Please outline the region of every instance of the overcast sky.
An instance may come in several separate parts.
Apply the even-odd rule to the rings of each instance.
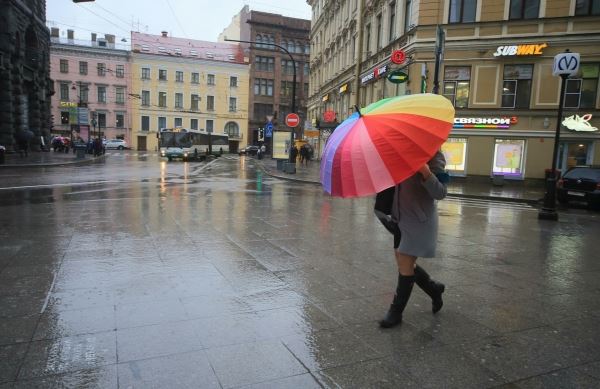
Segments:
[[[67,28],[75,30],[75,39],[90,40],[90,32],[96,32],[101,36],[106,33],[117,35],[117,43],[123,38],[129,38],[131,30],[159,35],[165,29],[171,36],[209,41],[217,41],[218,34],[231,23],[232,17],[238,13],[245,4],[249,5],[250,9],[305,19],[311,19],[311,9],[305,0],[261,0],[257,1],[247,0],[97,0],[93,2],[76,4],[69,0],[47,0],[47,18],[49,26],[59,28],[66,33]]]

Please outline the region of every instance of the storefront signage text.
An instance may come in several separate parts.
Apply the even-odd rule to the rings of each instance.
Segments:
[[[506,117],[502,118],[455,118],[453,128],[479,128],[502,129],[508,129],[511,124],[516,124],[518,121],[517,117],[511,117],[509,118]]]
[[[363,76],[361,80],[363,85],[364,84],[374,79],[376,79],[387,72],[388,70],[388,66],[387,64],[375,69],[364,76]]]
[[[77,107],[77,103],[73,102],[70,102],[60,101],[59,105],[61,108],[70,107]]]
[[[543,54],[542,50],[549,46],[545,43],[540,44],[528,44],[508,46],[499,46],[496,51],[493,55],[496,57],[503,56],[516,56],[537,55],[541,55]]]
[[[348,91],[348,87],[349,85],[347,83],[340,86],[339,91],[340,94],[344,93]]]

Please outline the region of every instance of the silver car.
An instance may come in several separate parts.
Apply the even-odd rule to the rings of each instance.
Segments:
[[[117,139],[111,139],[106,141],[105,146],[106,149],[117,149],[119,150],[128,149],[128,146],[126,141],[125,140]]]

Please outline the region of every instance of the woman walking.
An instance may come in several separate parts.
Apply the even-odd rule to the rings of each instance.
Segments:
[[[395,296],[389,310],[383,320],[379,323],[382,328],[391,328],[402,322],[402,314],[410,297],[415,282],[424,291],[432,298],[432,310],[435,314],[443,307],[442,294],[445,288],[443,284],[433,281],[424,269],[415,264],[418,257],[430,258],[435,256],[438,227],[438,221],[437,208],[435,200],[442,200],[446,195],[447,191],[444,178],[440,180],[436,174],[445,175],[445,159],[442,153],[438,151],[431,160],[420,168],[418,172],[396,186],[391,209],[392,219],[398,223],[399,233],[394,233],[395,257],[398,269],[398,281]]]

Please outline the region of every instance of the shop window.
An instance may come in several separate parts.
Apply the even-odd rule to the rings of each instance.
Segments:
[[[492,173],[495,175],[502,175],[517,178],[523,178],[523,165],[525,144],[525,140],[515,139],[496,139],[495,144],[493,166]]]
[[[501,106],[504,108],[529,108],[531,92],[531,84],[533,69],[533,65],[505,65],[504,68],[503,87],[502,92],[502,102]]]
[[[444,70],[444,90],[443,95],[449,99],[456,108],[467,108],[469,100],[470,78],[471,67],[446,66]]]
[[[513,20],[516,19],[534,19],[539,17],[539,10],[540,0],[511,0],[510,7],[510,12],[509,19]]]
[[[475,22],[476,10],[477,4],[477,0],[450,0],[449,23],[470,23]]]
[[[576,0],[575,16],[583,16],[600,15],[600,0]]]
[[[595,108],[595,103],[596,101],[600,64],[581,64],[581,73],[582,75],[580,79],[567,79],[565,94],[565,99],[564,108]]]
[[[61,124],[69,124],[70,122],[70,115],[69,111],[61,111]]]
[[[441,150],[445,157],[446,161],[446,168],[450,173],[451,175],[460,176],[466,176],[466,162],[467,142],[467,138],[450,138],[442,145]]]

